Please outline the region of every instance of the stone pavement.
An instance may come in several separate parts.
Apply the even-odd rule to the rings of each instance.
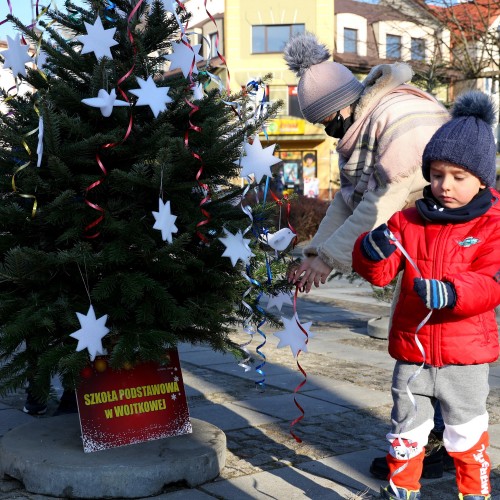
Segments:
[[[252,369],[248,371],[239,366],[232,356],[214,352],[203,346],[181,345],[179,351],[191,416],[215,425],[225,432],[227,439],[226,465],[218,479],[192,489],[180,484],[167,486],[162,494],[149,498],[175,500],[232,499],[376,499],[380,483],[367,472],[373,457],[384,455],[387,447],[384,436],[388,429],[391,402],[390,384],[393,361],[386,352],[386,341],[366,336],[367,319],[388,314],[388,305],[373,300],[369,285],[334,279],[312,293],[299,298],[297,312],[302,323],[313,322],[308,349],[295,359],[289,347],[277,349],[278,338],[273,333],[276,329],[261,327],[265,336],[235,332],[234,339],[239,345],[252,340],[248,348],[253,357]],[[494,468],[492,479],[495,496],[500,490],[500,406],[500,363],[491,365],[490,377],[491,393],[489,400],[491,441],[490,454]],[[24,394],[16,394],[0,400],[0,435],[33,418],[21,413]],[[453,475],[447,472],[441,480],[422,480],[422,498],[449,500],[457,498]],[[3,477],[0,481],[0,499],[22,499],[41,500],[49,497],[27,493],[20,482]],[[284,306],[282,314],[291,318],[292,307]],[[264,362],[262,376],[255,370]],[[289,431],[294,432],[301,442],[295,440]],[[264,388],[255,382],[264,380]]]

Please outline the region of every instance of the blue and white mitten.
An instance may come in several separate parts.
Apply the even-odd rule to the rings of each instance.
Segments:
[[[364,256],[373,261],[380,261],[388,257],[396,250],[396,246],[392,244],[386,235],[387,225],[383,224],[370,232],[363,238],[361,247]]]
[[[421,298],[428,309],[441,309],[445,307],[453,307],[456,302],[456,294],[453,286],[451,283],[433,279],[414,278],[414,289],[419,296]]]

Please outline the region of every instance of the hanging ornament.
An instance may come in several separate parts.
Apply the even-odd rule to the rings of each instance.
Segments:
[[[247,142],[244,145],[245,154],[236,164],[241,165],[242,169],[239,176],[245,178],[253,174],[257,183],[259,183],[264,175],[265,176],[272,177],[271,166],[282,161],[281,159],[273,155],[275,144],[274,144],[263,149],[258,134],[253,139],[252,145]]]
[[[21,44],[20,35],[17,33],[14,39],[7,35],[8,49],[1,52],[0,53],[4,58],[3,68],[10,68],[15,76],[19,75],[26,76],[26,70],[25,63],[32,62],[32,59],[28,52],[29,46],[25,44]]]
[[[84,367],[80,373],[80,374],[82,378],[87,379],[91,378],[93,375],[93,371],[91,367],[89,366],[85,366],[87,367]]]
[[[114,59],[109,48],[119,43],[112,38],[116,32],[116,28],[112,28],[105,30],[102,24],[100,17],[97,17],[94,25],[84,22],[87,31],[87,35],[81,35],[76,38],[83,43],[81,54],[85,54],[93,51],[97,59],[101,59],[102,57],[106,57],[110,59]]]
[[[277,251],[281,251],[285,250],[289,246],[296,235],[290,228],[284,228],[274,233],[268,233],[264,235],[261,235],[260,240],[265,244]]]
[[[280,312],[284,304],[292,305],[292,300],[290,294],[285,292],[281,292],[276,295],[267,295],[269,298],[266,308],[269,311],[272,307],[276,307]]]
[[[173,101],[168,95],[169,87],[157,87],[150,75],[147,80],[143,80],[137,76],[136,79],[141,89],[133,89],[129,91],[140,99],[136,102],[136,106],[144,106],[149,105],[156,119],[157,115],[166,109],[166,105]]]
[[[98,90],[98,96],[94,98],[88,98],[82,99],[82,102],[92,107],[100,108],[101,113],[104,117],[108,117],[112,114],[113,107],[118,106],[129,106],[129,103],[116,99],[116,91],[114,88],[109,94],[103,89]]]
[[[40,167],[43,155],[43,144],[44,130],[44,126],[43,117],[39,116],[38,136],[37,155],[37,167]]]
[[[97,372],[102,373],[106,371],[108,365],[106,361],[107,360],[100,358],[102,359],[96,359],[94,362],[94,367]]]
[[[205,98],[205,95],[203,85],[200,83],[199,83],[192,88],[193,95],[193,99],[196,100],[201,100]]]
[[[154,225],[153,224],[153,229],[161,230],[162,236],[163,241],[167,241],[171,244],[173,240],[172,233],[177,233],[178,229],[174,224],[177,217],[171,214],[170,207],[170,201],[163,203],[160,197],[159,202],[159,212],[152,212],[153,215],[156,221]]]
[[[196,45],[190,45],[189,41],[186,37],[182,37],[182,42],[173,42],[173,52],[163,57],[171,62],[169,70],[171,71],[175,69],[180,68],[185,78],[188,78],[190,74],[197,74],[198,71],[196,63],[203,60],[203,58],[199,53],[202,44]]]
[[[93,361],[97,355],[102,355],[104,351],[102,344],[102,338],[110,331],[105,325],[107,318],[107,314],[97,319],[92,305],[90,305],[87,315],[76,313],[81,326],[80,330],[73,332],[70,336],[78,340],[78,344],[76,350],[78,352],[84,349],[88,349],[90,360]]]
[[[290,346],[294,357],[296,358],[301,351],[307,352],[307,347],[308,339],[313,336],[309,331],[312,325],[312,321],[301,325],[297,315],[293,315],[295,316],[289,319],[285,317],[281,318],[286,329],[274,333],[280,340],[277,346],[279,348]]]
[[[240,230],[234,235],[224,228],[223,229],[226,235],[226,237],[217,238],[226,246],[226,249],[222,255],[230,258],[232,265],[235,266],[238,260],[242,260],[243,263],[248,263],[251,257],[254,256],[249,246],[250,240],[243,237],[241,230]]]

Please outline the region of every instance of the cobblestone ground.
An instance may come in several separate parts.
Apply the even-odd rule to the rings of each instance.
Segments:
[[[293,426],[294,431],[303,441],[298,443],[290,434],[292,420],[300,414],[290,416],[290,420],[226,432],[227,440],[227,454],[226,465],[221,474],[221,479],[228,479],[289,466],[381,445],[381,441],[388,429],[390,405],[360,410],[347,410],[343,413],[307,416]],[[334,381],[347,382],[379,391],[390,391],[391,372],[368,364],[355,363],[336,358],[330,353],[326,355],[310,352],[299,358],[301,366],[308,375],[322,375]],[[253,383],[238,377],[217,373],[218,386],[223,389],[199,396],[188,398],[190,408],[245,400],[257,396]],[[453,479],[423,485],[422,497],[426,499],[439,500],[457,499]],[[17,481],[5,479],[0,481],[0,500],[14,500],[19,499],[42,500],[50,497],[26,493]],[[386,351],[386,342],[360,335],[339,341],[367,352],[369,361],[369,352]],[[266,347],[266,355],[275,364],[284,364],[296,369],[295,360],[291,357],[289,349],[277,349],[271,341]],[[500,389],[492,389],[488,402],[491,424],[500,422]],[[183,362],[183,370],[203,379],[209,379],[214,376],[214,371]],[[1,401],[21,409],[24,400],[24,394],[19,393]],[[261,397],[283,394],[293,394],[293,388],[285,390],[267,386]],[[494,490],[500,491],[500,468],[492,471],[491,479]],[[353,495],[351,499],[369,499],[378,497],[364,491]],[[234,341],[243,344],[248,334],[234,334]],[[329,323],[316,326],[333,328],[337,325]],[[370,306],[360,306],[364,312],[370,312]]]

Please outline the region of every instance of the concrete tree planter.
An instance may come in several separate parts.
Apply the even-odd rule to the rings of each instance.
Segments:
[[[0,441],[0,474],[10,476],[22,482],[27,490],[32,493],[68,498],[96,499],[109,498],[139,498],[160,494],[166,485],[183,481],[191,488],[216,478],[224,467],[226,458],[226,437],[223,431],[213,425],[197,419],[191,419],[193,433],[90,453],[83,452],[78,414],[71,414],[45,419],[37,419],[11,430]]]

